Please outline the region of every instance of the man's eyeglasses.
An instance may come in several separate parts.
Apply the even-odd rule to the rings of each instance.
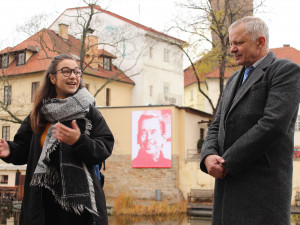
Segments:
[[[72,73],[73,72],[77,78],[80,77],[81,77],[82,73],[82,71],[81,70],[77,68],[73,69],[71,69],[67,67],[64,67],[60,69],[55,72],[56,74],[58,71],[62,71],[60,72],[66,77],[70,77],[70,76]]]

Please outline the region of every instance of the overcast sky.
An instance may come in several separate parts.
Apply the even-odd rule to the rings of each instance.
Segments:
[[[9,40],[9,45],[13,46],[21,41],[18,35],[15,31],[17,25],[20,25],[34,15],[41,13],[51,14],[50,21],[54,21],[66,8],[75,7],[84,5],[81,0],[11,0],[7,1],[1,1],[0,10],[1,17],[0,22],[1,29],[0,36],[0,49],[6,47]],[[299,27],[300,19],[300,0],[265,0],[264,13],[255,14],[265,20],[269,27],[270,31],[270,48],[280,47],[284,44],[288,44],[300,50],[300,31]],[[102,0],[102,7],[117,14],[150,27],[159,31],[163,31],[171,22],[178,12],[175,8],[175,0],[111,0],[108,6],[108,0]]]

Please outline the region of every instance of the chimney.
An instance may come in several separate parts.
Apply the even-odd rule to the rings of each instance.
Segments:
[[[284,44],[283,47],[290,47],[290,44]]]
[[[98,67],[99,60],[98,55],[98,37],[93,35],[90,35],[86,37],[85,44],[87,50],[86,53],[85,58],[85,62],[91,66],[93,68],[97,69]]]
[[[63,39],[68,40],[68,25],[64,24],[60,23],[62,24],[59,24],[59,31],[58,35],[63,38]]]

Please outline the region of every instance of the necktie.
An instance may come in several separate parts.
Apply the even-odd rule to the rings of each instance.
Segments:
[[[246,70],[245,70],[243,79],[242,83],[243,83],[251,72],[254,68],[253,66],[246,68]]]

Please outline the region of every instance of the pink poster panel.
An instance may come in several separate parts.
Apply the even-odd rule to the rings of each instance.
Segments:
[[[171,109],[165,109],[163,110],[157,110],[135,111],[132,112],[132,168],[171,168]]]

